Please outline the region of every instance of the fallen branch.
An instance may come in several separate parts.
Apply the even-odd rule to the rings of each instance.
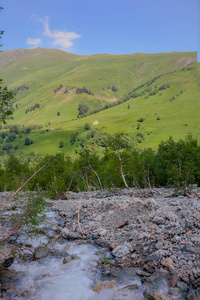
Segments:
[[[168,285],[168,287],[175,287],[178,280],[182,275],[186,268],[187,267],[183,267],[180,271],[181,272],[177,273],[174,275],[173,276],[170,281]]]
[[[8,198],[3,202],[0,206],[1,207],[6,203],[12,199],[26,184],[39,172],[50,162],[48,162],[44,165],[31,176],[26,182],[19,187],[17,191],[16,191]]]
[[[127,225],[128,225],[129,220],[127,220],[125,221],[116,227],[116,229],[122,228]]]

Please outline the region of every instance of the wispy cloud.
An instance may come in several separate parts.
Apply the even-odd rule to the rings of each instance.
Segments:
[[[42,45],[42,39],[41,38],[37,38],[33,39],[34,38],[28,38],[27,41],[27,43],[29,46],[38,47],[41,45]]]
[[[37,21],[42,23],[43,25],[44,30],[42,34],[45,38],[45,40],[47,39],[48,44],[49,44],[53,47],[57,47],[61,49],[66,50],[72,47],[73,45],[73,40],[81,37],[81,35],[74,32],[70,32],[65,30],[64,31],[54,30],[53,31],[50,29],[49,22],[49,17],[44,17],[44,18],[37,20]],[[27,41],[28,44],[34,46],[34,41],[37,45],[38,47],[37,41],[40,45],[42,42],[42,38],[34,39],[29,38]]]

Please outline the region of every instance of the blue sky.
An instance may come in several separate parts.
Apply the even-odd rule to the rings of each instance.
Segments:
[[[87,55],[99,53],[122,54],[140,52],[149,53],[179,51],[197,51],[197,0],[58,0],[54,1],[50,0],[2,0],[0,4],[4,9],[0,13],[0,30],[5,30],[1,42],[3,46],[0,50],[9,50],[19,48],[32,48],[37,47],[52,48],[56,48],[77,54]]]

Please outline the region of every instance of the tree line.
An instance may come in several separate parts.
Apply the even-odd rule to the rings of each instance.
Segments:
[[[188,135],[184,140],[175,141],[170,137],[167,141],[163,141],[159,144],[157,152],[151,148],[143,149],[139,149],[133,146],[133,142],[127,134],[123,133],[116,133],[109,137],[108,145],[105,149],[102,156],[86,148],[81,149],[76,160],[61,153],[54,155],[47,155],[35,166],[29,166],[25,163],[21,163],[14,155],[10,156],[4,167],[0,167],[0,191],[11,190],[15,190],[40,167],[46,164],[46,167],[31,180],[26,186],[26,190],[32,190],[47,191],[52,198],[65,197],[67,191],[85,191],[103,189],[130,188],[134,187],[143,188],[147,187],[172,186],[178,191],[188,193],[192,184],[200,185],[200,147],[195,139],[192,135]]]

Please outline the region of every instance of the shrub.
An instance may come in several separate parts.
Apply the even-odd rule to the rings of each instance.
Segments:
[[[29,144],[30,146],[31,142],[30,138],[26,137],[28,138],[25,138],[25,140],[24,145],[28,146]]]
[[[89,110],[89,106],[85,104],[81,104],[81,102],[78,107],[79,115],[82,115],[88,112]]]
[[[142,118],[137,119],[137,122],[144,122],[145,118],[144,118],[140,117]]]
[[[90,124],[89,123],[85,123],[84,128],[84,130],[90,130]]]
[[[62,141],[60,141],[59,148],[63,148],[64,146],[64,142]]]

